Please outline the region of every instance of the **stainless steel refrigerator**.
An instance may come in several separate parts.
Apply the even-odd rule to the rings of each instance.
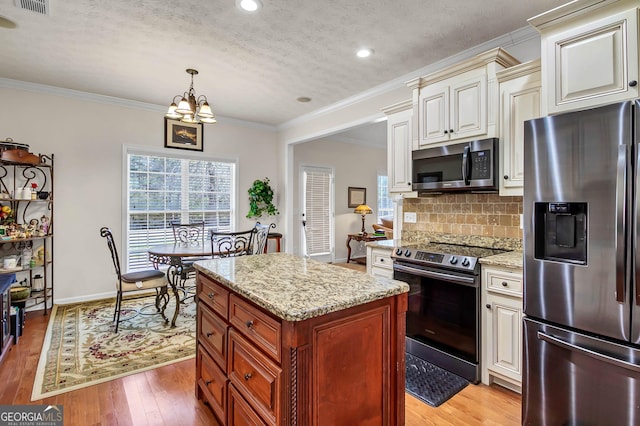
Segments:
[[[522,423],[535,425],[640,425],[640,256],[639,248],[640,202],[637,194],[640,189],[640,121],[640,102],[626,102],[588,110],[535,119],[525,123],[524,252],[524,354]]]

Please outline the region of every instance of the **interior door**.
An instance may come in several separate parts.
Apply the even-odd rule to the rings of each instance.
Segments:
[[[302,255],[324,262],[334,262],[335,256],[334,191],[334,170],[331,168],[311,166],[302,166],[300,171],[302,192],[300,209],[301,213],[301,224],[302,228],[301,239]]]

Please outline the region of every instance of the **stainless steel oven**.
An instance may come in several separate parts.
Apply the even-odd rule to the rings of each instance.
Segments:
[[[432,363],[474,383],[480,382],[480,283],[478,258],[504,252],[500,250],[445,244],[431,244],[395,248],[392,255],[394,262],[394,278],[408,283],[410,287],[406,320],[406,352]]]

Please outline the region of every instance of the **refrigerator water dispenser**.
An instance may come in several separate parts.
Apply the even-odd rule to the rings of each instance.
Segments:
[[[577,202],[556,202],[544,203],[536,202],[534,206],[534,212],[535,258],[541,260],[550,260],[578,264],[586,264],[587,258],[587,203]]]

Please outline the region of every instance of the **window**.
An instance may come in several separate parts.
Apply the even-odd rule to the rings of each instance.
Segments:
[[[379,174],[377,178],[377,192],[378,222],[382,218],[392,218],[394,213],[393,212],[393,202],[389,196],[388,185],[388,176],[386,175]]]
[[[172,222],[187,223],[201,221],[205,221],[205,232],[212,229],[231,230],[235,228],[235,196],[236,164],[232,161],[213,161],[189,158],[183,158],[138,152],[127,152],[127,173],[126,268],[131,271],[150,268],[147,251],[150,246],[175,242],[171,226]]]

